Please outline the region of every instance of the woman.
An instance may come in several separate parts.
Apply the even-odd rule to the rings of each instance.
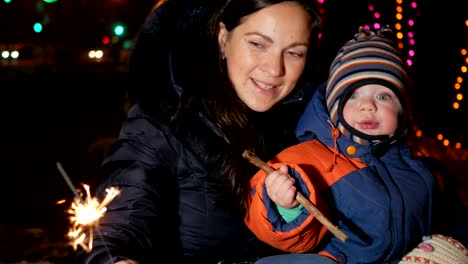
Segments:
[[[318,26],[319,17],[314,13],[311,0],[230,0],[219,7],[209,1],[194,4],[189,1],[170,0],[156,5],[138,37],[131,55],[129,69],[134,89],[130,94],[135,103],[129,111],[127,120],[123,124],[118,140],[103,163],[103,175],[97,190],[97,197],[102,200],[106,187],[115,186],[121,192],[107,207],[107,211],[95,232],[92,252],[78,254],[80,263],[158,263],[169,260],[174,263],[248,263],[262,256],[273,254],[273,249],[258,241],[243,223],[250,177],[256,169],[241,157],[245,149],[253,151],[263,158],[270,158],[282,148],[295,142],[293,132],[295,124],[294,113],[300,114],[295,103],[301,102],[300,93],[291,93],[299,85],[311,53],[313,32]],[[273,122],[282,115],[289,117],[280,130]]]

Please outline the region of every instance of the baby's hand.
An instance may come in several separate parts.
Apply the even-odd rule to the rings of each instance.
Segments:
[[[279,169],[269,174],[265,179],[266,190],[268,195],[273,202],[282,207],[287,208],[292,208],[298,206],[299,203],[295,200],[297,190],[295,186],[295,179],[288,174],[288,168],[286,165],[282,165]]]

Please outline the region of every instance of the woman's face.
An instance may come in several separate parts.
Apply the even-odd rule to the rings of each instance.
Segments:
[[[285,97],[293,90],[305,67],[311,31],[309,14],[298,4],[294,2],[283,2],[263,9],[244,17],[240,25],[229,32],[221,21],[218,38],[220,49],[226,59],[228,75],[239,98],[251,109],[258,112],[263,112],[268,110]]]

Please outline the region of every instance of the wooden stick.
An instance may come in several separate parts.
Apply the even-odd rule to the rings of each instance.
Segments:
[[[336,226],[331,223],[320,211],[317,207],[302,194],[298,191],[296,195],[296,200],[303,206],[320,222],[334,235],[340,240],[344,243],[348,238],[348,236]],[[245,150],[242,155],[246,159],[253,164],[268,174],[274,171],[274,169],[260,159],[253,153],[249,151]]]

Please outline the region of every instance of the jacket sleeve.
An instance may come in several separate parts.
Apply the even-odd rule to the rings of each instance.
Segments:
[[[282,219],[276,208],[276,205],[269,198],[265,191],[264,181],[267,174],[262,171],[258,171],[251,180],[251,192],[249,202],[249,208],[245,218],[245,222],[252,232],[261,240],[283,251],[299,253],[309,252],[317,246],[326,233],[326,228],[314,217],[305,208],[302,212],[296,219],[288,223]],[[301,167],[296,164],[290,163],[276,163],[268,162],[270,166],[276,169],[285,164],[289,166],[290,170],[290,175],[296,178],[300,191],[326,215],[327,209],[319,196],[319,194],[307,175]]]
[[[171,148],[170,136],[161,128],[142,117],[129,118],[124,125],[117,141],[103,165],[102,180],[98,186],[96,197],[101,201],[105,194],[105,189],[112,186],[121,191],[107,206],[107,210],[93,231],[94,242],[92,251],[88,253],[82,251],[77,254],[80,263],[94,264],[111,263],[122,259],[149,260],[149,256],[156,256],[162,260],[171,252],[177,250],[177,219],[177,206],[173,204],[177,199],[173,188],[167,186],[175,186],[177,180],[174,173],[167,164],[177,154],[175,148]],[[158,260],[150,259],[154,262]]]

